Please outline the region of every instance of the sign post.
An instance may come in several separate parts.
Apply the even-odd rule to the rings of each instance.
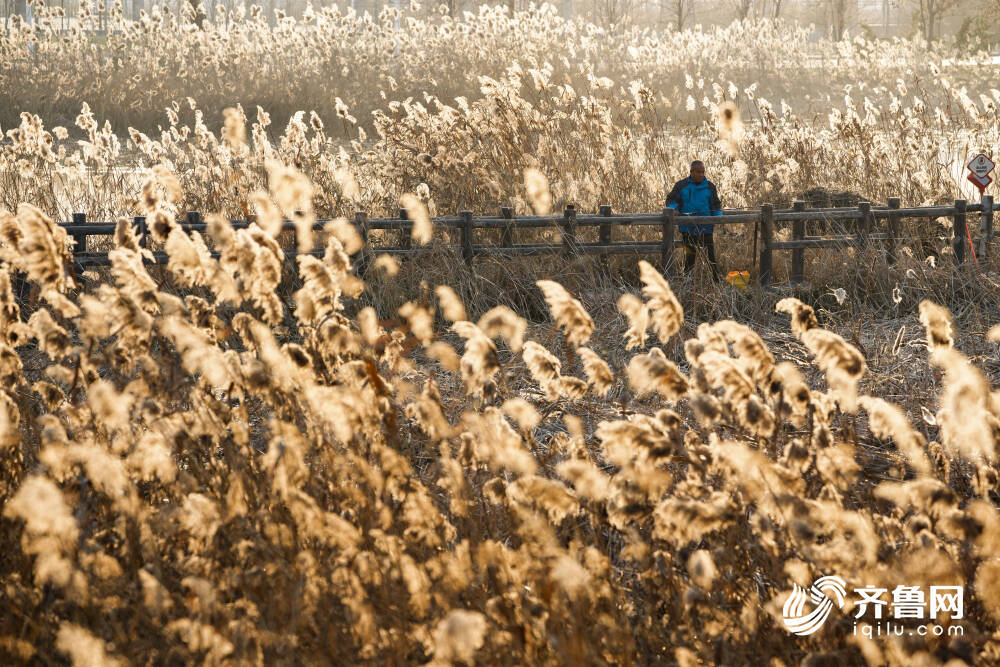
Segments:
[[[994,181],[989,175],[995,167],[994,163],[989,157],[984,154],[980,153],[969,162],[967,166],[970,172],[968,180],[974,184],[980,192],[981,197],[984,193],[985,189]]]
[[[989,157],[982,153],[971,159],[967,166],[970,172],[968,180],[974,184],[979,191],[982,200],[985,190],[993,181],[989,175],[995,167],[994,162]],[[977,266],[978,262],[971,238],[971,233],[967,227],[966,232],[970,248]],[[990,211],[990,218],[992,215],[992,211]]]

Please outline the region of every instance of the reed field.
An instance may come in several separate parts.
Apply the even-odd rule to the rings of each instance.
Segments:
[[[1000,156],[1000,69],[985,52],[906,40],[810,42],[809,31],[779,22],[746,22],[669,34],[637,28],[613,31],[560,18],[549,4],[518,12],[490,7],[458,17],[416,5],[374,17],[329,8],[269,22],[257,8],[223,13],[203,24],[159,10],[95,36],[83,15],[70,32],[55,31],[58,9],[0,32],[0,638],[1,664],[758,665],[992,665],[1000,661],[1000,253],[954,265],[951,219],[906,223],[898,262],[889,268],[877,247],[808,251],[805,285],[787,286],[787,257],[776,256],[774,289],[713,284],[705,268],[667,279],[653,263],[635,258],[489,258],[466,265],[432,217],[513,208],[517,215],[612,205],[615,212],[659,212],[671,185],[701,157],[727,208],[901,199],[905,207],[974,199],[962,172],[972,153]],[[379,255],[360,273],[354,212],[391,217],[402,207],[414,223],[410,241],[424,252],[402,260]],[[89,243],[108,252],[111,267],[74,271],[71,238],[58,224],[78,213],[117,224],[114,235]],[[755,270],[752,226],[731,225],[715,232],[722,268]],[[882,590],[891,603],[877,617],[856,590]],[[189,210],[205,215],[205,234],[184,232],[177,222]],[[144,247],[129,222],[144,215],[151,235]],[[961,605],[930,603],[936,591],[960,595]],[[846,602],[822,577],[846,581]],[[167,252],[166,266],[150,265],[151,249]],[[540,229],[533,239],[558,241],[558,230]]]

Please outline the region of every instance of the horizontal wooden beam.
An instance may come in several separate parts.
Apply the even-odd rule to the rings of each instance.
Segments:
[[[471,227],[477,229],[557,228],[563,220],[562,216],[550,215],[546,216],[525,216],[506,218],[502,216],[481,216],[472,218]],[[607,215],[588,214],[576,216],[576,227],[595,227],[611,225],[626,226],[660,226],[663,222],[663,213],[628,213]],[[774,221],[861,220],[865,214],[857,208],[823,208],[825,209],[775,210]],[[884,207],[872,207],[871,214],[876,219],[903,218],[931,218],[953,216],[958,212],[953,205],[891,209]],[[722,225],[761,222],[760,211],[724,210],[722,216],[677,216],[675,224]],[[92,236],[113,235],[117,224],[110,222],[59,222],[69,235]],[[406,230],[412,228],[414,221],[398,218],[368,218],[367,230]],[[436,227],[462,229],[465,220],[459,216],[431,218]],[[181,230],[203,232],[209,227],[205,222],[178,222]],[[236,229],[246,229],[252,221],[230,219],[229,223]],[[312,226],[314,231],[322,231],[332,218],[317,219]],[[982,204],[969,204],[965,211],[971,213],[983,212]],[[283,220],[282,231],[296,231],[295,222]],[[1000,203],[993,204],[993,210],[1000,210]],[[351,224],[356,224],[356,220],[346,219]]]
[[[788,250],[804,248],[845,247],[863,245],[864,241],[853,234],[852,236],[812,237],[788,241],[775,242],[770,246],[775,250]],[[891,240],[902,241],[906,239],[897,238],[887,234],[870,234],[865,237],[868,242],[875,241],[886,241]]]
[[[361,211],[348,221],[361,233],[365,248],[352,257],[360,274],[364,274],[372,256],[380,254],[407,257],[439,252],[462,256],[468,263],[475,257],[657,255],[666,272],[672,265],[672,248],[683,247],[683,241],[674,237],[673,230],[679,225],[721,225],[755,223],[762,234],[760,277],[764,284],[770,283],[773,251],[793,251],[793,280],[802,280],[802,251],[806,249],[855,247],[873,242],[884,242],[888,263],[895,261],[896,245],[908,240],[900,235],[899,221],[906,218],[952,217],[961,230],[966,213],[981,213],[983,230],[980,235],[980,254],[984,256],[995,236],[992,232],[992,213],[1000,207],[989,197],[984,197],[985,204],[972,204],[960,209],[960,199],[952,205],[900,208],[898,198],[891,198],[889,207],[875,207],[864,201],[856,207],[808,209],[799,201],[794,209],[778,210],[766,205],[757,211],[727,210],[720,216],[682,216],[669,209],[656,213],[612,213],[610,207],[602,207],[600,214],[580,215],[570,206],[560,215],[515,217],[510,208],[502,209],[502,215],[473,217],[468,210],[461,216],[433,218],[434,227],[461,231],[462,243],[457,245],[434,242],[427,246],[413,246],[406,243],[414,223],[401,212],[396,218],[369,218]],[[111,265],[106,252],[86,251],[86,237],[114,235],[117,224],[108,222],[86,222],[85,214],[74,214],[72,223],[59,223],[75,241],[74,266],[76,270]],[[851,234],[804,237],[805,221],[858,221],[850,226]],[[559,231],[562,242],[540,243],[514,243],[514,233],[520,229],[550,229]],[[657,240],[612,242],[611,229],[615,227],[654,227]],[[198,212],[188,212],[185,218],[174,222],[183,232],[207,232],[208,225]],[[372,230],[400,231],[400,245],[374,246],[370,234]],[[475,229],[497,229],[503,234],[499,244],[473,242]],[[797,222],[792,240],[776,241],[774,222]],[[581,227],[599,227],[600,242],[581,242],[578,235]],[[168,255],[160,249],[143,262],[151,264],[168,264]],[[318,248],[305,253],[286,249],[283,256],[289,260],[299,254],[322,256],[325,249]],[[888,233],[870,233],[874,220],[889,220]],[[255,223],[251,220],[228,220],[234,229],[245,229]],[[332,219],[318,219],[312,226],[313,231],[322,231]],[[283,220],[281,230],[294,234],[297,226],[290,220]],[[141,231],[145,226],[143,218],[136,218],[131,223]],[[211,257],[218,258],[219,252],[212,252]]]

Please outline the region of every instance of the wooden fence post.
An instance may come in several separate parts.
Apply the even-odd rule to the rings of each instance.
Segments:
[[[400,231],[400,245],[402,248],[409,249],[411,248],[411,242],[412,230],[401,226]],[[398,214],[399,219],[404,220],[409,220],[405,208],[400,208]]]
[[[471,266],[474,255],[472,233],[473,235],[472,222],[473,213],[469,210],[463,210],[461,213],[462,220],[461,237],[463,258],[467,265]]]
[[[360,277],[365,275],[367,271],[370,257],[370,252],[368,234],[368,213],[361,211],[356,211],[355,216],[356,225],[362,242],[362,246],[359,252],[360,256],[358,262],[357,275]]]
[[[147,245],[147,233],[146,220],[145,216],[137,216],[133,218],[133,228],[134,232],[138,237],[138,243],[140,248],[145,248]]]
[[[185,217],[185,222],[190,225],[191,224],[196,224],[201,222],[201,217],[199,212],[195,211],[187,211]],[[288,255],[286,254],[286,260],[288,259]]]
[[[886,248],[886,263],[893,266],[897,260],[896,245],[896,241],[900,234],[901,219],[899,215],[890,213],[888,220],[889,237]],[[901,204],[900,197],[890,197],[888,200],[888,206],[890,210],[899,209]]]
[[[964,263],[966,255],[966,246],[968,234],[966,208],[967,204],[966,200],[958,199],[954,203],[956,212],[953,218],[953,249],[956,263]]]
[[[873,225],[873,215],[871,211],[871,202],[863,201],[858,203],[858,209],[862,212],[862,217],[858,225],[858,239],[863,249],[868,246],[868,239],[869,235],[872,231]]]
[[[607,246],[611,244],[611,223],[602,223],[599,227],[599,241],[602,246]],[[601,205],[599,208],[599,215],[603,217],[610,217],[612,214],[612,207],[609,205]],[[608,269],[608,255],[602,252],[599,257],[600,265],[604,271]]]
[[[611,223],[602,223],[599,228],[599,241],[603,246],[611,243]],[[610,217],[612,214],[612,207],[609,205],[601,205],[599,208],[599,215],[605,217]]]
[[[87,237],[85,233],[80,233],[74,232],[72,235],[74,242],[73,252],[74,256],[79,252],[86,252],[87,248]],[[81,225],[86,224],[86,213],[72,213],[72,225]]]
[[[506,223],[501,232],[501,246],[505,248],[511,248],[513,244],[512,234],[514,225],[513,222],[513,207],[501,207],[501,214],[504,219],[510,221]]]
[[[982,211],[980,231],[980,245],[979,256],[985,260],[989,254],[989,246],[992,240],[993,230],[992,231],[993,209],[993,195],[984,195],[981,200],[982,204]]]
[[[305,214],[300,210],[294,210],[292,218],[293,226],[292,230],[293,244],[292,246],[296,255],[298,254],[299,242],[298,235],[299,237],[299,226],[294,224],[294,221],[300,219]],[[315,237],[313,237],[312,244],[309,250],[310,252],[315,250]]]
[[[576,235],[576,213],[574,205],[566,205],[563,217],[563,230],[562,234],[563,248],[564,255],[569,256],[575,253],[577,248]]]
[[[792,250],[792,258],[791,281],[794,283],[800,283],[804,281],[804,248],[796,248]],[[796,218],[792,223],[792,238],[795,240],[803,240],[805,236],[805,218]],[[795,201],[793,204],[793,211],[800,213],[804,212],[806,205],[806,201]]]
[[[85,233],[72,233],[74,243],[72,251],[72,260],[71,275],[74,281],[78,278],[76,259],[78,253],[85,253],[87,249],[87,237]],[[86,213],[72,213],[72,223],[82,225],[86,223]]]
[[[672,208],[664,208],[662,214],[662,219],[661,228],[662,232],[661,249],[661,270],[665,276],[672,276],[674,272],[673,260],[673,256],[675,237],[675,219],[677,211]]]
[[[761,208],[760,245],[760,259],[759,263],[760,269],[759,282],[764,287],[770,287],[772,279],[773,255],[772,245],[774,241],[774,232],[773,205],[769,204],[765,204]]]

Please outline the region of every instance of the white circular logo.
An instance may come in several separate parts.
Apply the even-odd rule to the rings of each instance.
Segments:
[[[808,592],[797,584],[793,584],[793,592],[786,601],[782,611],[784,623],[789,631],[795,634],[804,636],[816,632],[824,623],[832,610],[834,603],[830,596],[836,598],[837,609],[844,608],[846,592],[846,581],[836,576],[823,576],[814,581]],[[816,606],[807,614],[803,613],[805,603],[808,597]]]

